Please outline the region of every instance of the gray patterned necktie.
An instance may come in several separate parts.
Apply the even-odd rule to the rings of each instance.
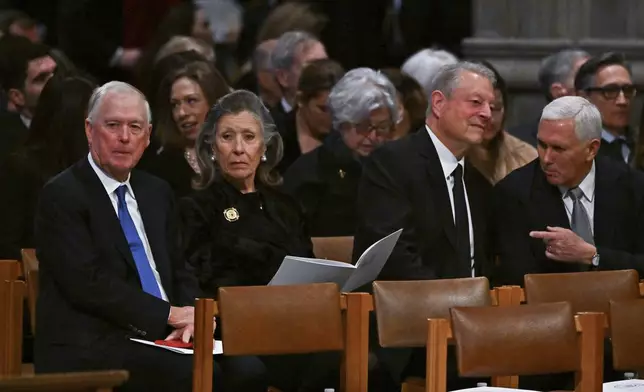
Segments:
[[[578,187],[576,187],[569,190],[567,194],[573,201],[573,207],[571,221],[571,230],[589,244],[594,245],[594,240],[587,211],[581,201],[581,199],[584,195],[582,190]]]

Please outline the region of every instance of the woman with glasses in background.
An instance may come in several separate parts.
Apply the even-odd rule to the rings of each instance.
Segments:
[[[355,230],[356,218],[357,188],[362,171],[362,160],[366,157],[379,145],[389,139],[400,115],[396,99],[396,89],[387,77],[369,68],[359,68],[348,72],[332,89],[327,103],[331,113],[332,123],[332,130],[321,146],[297,159],[287,171],[284,177],[284,189],[302,204],[311,237],[352,236]]]

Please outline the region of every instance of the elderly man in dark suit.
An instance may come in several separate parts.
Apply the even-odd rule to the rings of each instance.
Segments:
[[[364,167],[358,195],[358,229],[355,237],[354,254],[356,259],[370,244],[403,227],[403,233],[379,277],[382,280],[415,280],[470,277],[484,275],[488,270],[488,234],[486,208],[491,186],[481,174],[463,159],[470,145],[481,142],[484,130],[491,117],[491,104],[494,99],[494,74],[484,66],[467,61],[443,67],[434,80],[425,127],[402,139],[387,143],[373,152]],[[378,350],[379,359],[385,364],[397,385],[406,376],[424,376],[424,350]],[[450,377],[448,389],[460,389],[469,385],[476,385],[475,381],[457,383],[456,377]],[[450,370],[455,374],[455,366],[449,366]]]
[[[644,274],[644,175],[617,161],[597,155],[601,143],[602,127],[601,114],[593,104],[581,97],[562,97],[552,102],[544,108],[539,127],[538,138],[539,159],[512,173],[497,185],[494,192],[497,240],[497,249],[500,259],[498,283],[511,284],[522,284],[524,275],[530,273],[576,272],[592,269],[612,270],[633,268]]]
[[[116,368],[130,371],[130,380],[122,390],[140,391],[148,390],[191,391],[192,358],[130,341],[130,336],[147,340],[170,339],[189,340],[194,332],[194,299],[197,294],[196,280],[174,247],[173,198],[169,186],[161,180],[133,169],[150,141],[150,108],[142,94],[130,85],[120,82],[110,82],[97,89],[89,100],[86,134],[90,148],[89,156],[56,177],[43,188],[36,216],[36,242],[41,274],[35,359],[36,372],[58,372]]]

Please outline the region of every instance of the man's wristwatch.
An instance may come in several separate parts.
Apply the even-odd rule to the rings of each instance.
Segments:
[[[601,256],[597,253],[594,254],[591,260],[591,265],[594,267],[598,267],[599,265],[600,257]]]

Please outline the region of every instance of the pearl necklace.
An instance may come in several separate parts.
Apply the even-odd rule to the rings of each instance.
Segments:
[[[193,170],[196,174],[200,174],[201,170],[198,164],[196,155],[193,150],[185,150],[184,152],[184,156],[189,165]]]

